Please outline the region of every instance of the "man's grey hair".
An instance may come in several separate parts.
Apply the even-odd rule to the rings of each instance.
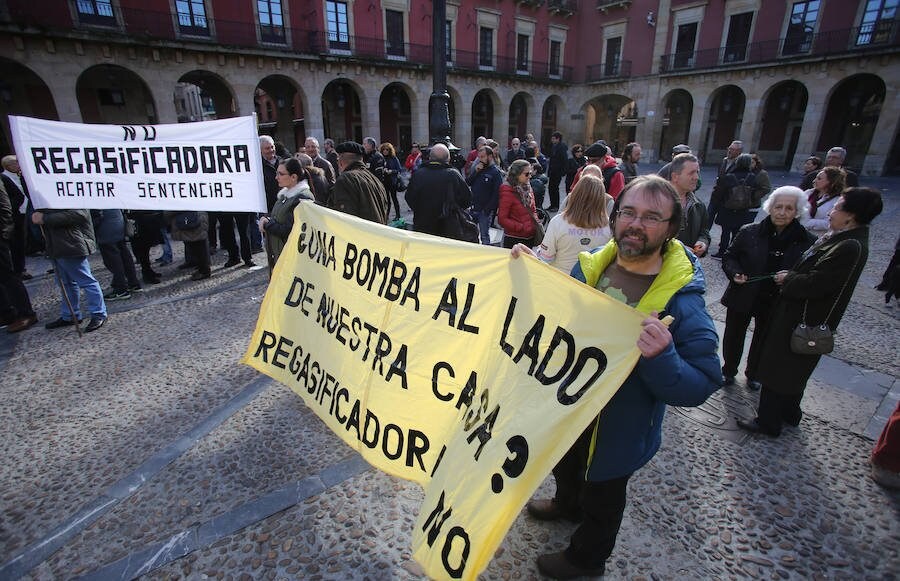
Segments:
[[[333,148],[335,144],[333,139],[329,138],[328,138],[324,140],[324,145],[329,147]]]
[[[670,167],[670,176],[681,172],[684,166],[688,162],[698,162],[698,158],[692,154],[687,153],[683,153],[675,156],[672,161]]]
[[[803,220],[809,215],[810,205],[805,194],[800,188],[793,186],[781,186],[773,191],[765,200],[762,205],[762,209],[766,214],[770,214],[770,209],[772,205],[777,197],[793,199],[797,210],[797,220]]]
[[[829,149],[826,155],[833,153],[840,156],[842,163],[846,157],[847,152],[845,148],[837,146]]]
[[[306,138],[304,143],[311,141],[313,142],[317,149],[320,145],[318,141],[315,137],[310,136]]]
[[[270,145],[274,147],[275,143],[273,138],[271,136],[265,135],[260,135],[259,138],[260,145],[266,144]]]
[[[480,136],[475,140],[476,148],[476,149],[481,145],[485,144],[487,142],[487,138],[484,136]]]
[[[429,159],[434,161],[438,161],[447,162],[450,160],[450,153],[448,148],[445,144],[437,143],[431,149],[429,155]]]
[[[6,155],[0,159],[0,165],[4,169],[9,170],[9,165],[13,163],[17,163],[17,159],[16,155]]]
[[[301,167],[308,167],[313,165],[313,161],[311,157],[304,153],[298,153],[294,156],[300,163]]]
[[[365,137],[363,141],[364,144],[369,144],[375,148],[377,149],[378,144],[374,137]]]
[[[742,150],[743,150],[743,145],[742,141],[738,140],[734,140],[732,143],[732,145],[734,145]]]

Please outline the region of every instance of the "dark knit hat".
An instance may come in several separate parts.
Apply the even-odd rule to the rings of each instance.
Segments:
[[[353,141],[347,141],[339,144],[335,147],[335,151],[340,154],[345,153],[353,153],[359,155],[364,155],[365,151],[364,147],[360,143]]]
[[[609,151],[608,147],[598,142],[591,145],[586,149],[584,153],[587,158],[597,158],[595,159],[603,158],[608,155]]]

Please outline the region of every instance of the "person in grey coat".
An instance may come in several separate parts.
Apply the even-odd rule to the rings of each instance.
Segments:
[[[32,223],[43,227],[48,257],[53,261],[55,273],[66,295],[61,305],[59,318],[44,325],[48,330],[74,325],[81,322],[80,291],[84,291],[91,318],[85,329],[86,332],[92,332],[103,326],[107,319],[107,312],[102,290],[99,283],[92,274],[88,258],[97,248],[89,210],[78,210],[48,209],[33,212]]]

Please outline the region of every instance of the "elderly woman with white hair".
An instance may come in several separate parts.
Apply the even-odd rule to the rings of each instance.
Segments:
[[[720,302],[727,307],[726,324],[722,345],[724,364],[722,371],[727,385],[734,384],[743,351],[746,333],[752,317],[756,322],[745,371],[748,387],[758,390],[760,386],[756,379],[758,362],[768,314],[778,295],[778,288],[774,281],[774,273],[792,268],[816,239],[799,221],[808,215],[809,204],[803,191],[794,186],[783,186],[775,190],[764,202],[763,209],[767,215],[761,222],[747,225],[741,228],[724,254],[722,266],[730,282]]]

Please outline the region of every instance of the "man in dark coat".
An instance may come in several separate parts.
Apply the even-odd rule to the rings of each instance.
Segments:
[[[277,200],[277,194],[280,189],[276,179],[277,170],[280,160],[276,154],[274,141],[269,135],[263,135],[259,137],[262,158],[263,178],[266,195],[267,206],[267,210],[271,210],[272,207]]]
[[[32,279],[31,275],[27,273],[25,259],[28,233],[27,212],[29,197],[26,184],[21,174],[21,170],[15,155],[7,155],[0,160],[3,170],[0,175],[12,208],[12,216],[14,223],[14,229],[12,237],[9,241],[14,270],[21,279],[25,280]]]
[[[468,208],[471,204],[471,191],[460,173],[450,165],[450,153],[445,145],[438,143],[430,149],[429,158],[413,175],[406,193],[406,200],[413,212],[414,231],[441,236],[441,216],[446,198],[449,191],[460,208]]]
[[[363,142],[364,152],[363,161],[371,172],[380,180],[382,180],[386,161],[384,157],[378,150],[378,145],[376,140],[372,137],[366,137]]]
[[[7,325],[7,332],[12,333],[24,330],[37,323],[37,318],[32,306],[26,289],[21,279],[14,269],[10,246],[15,227],[14,220],[18,213],[18,208],[12,204],[2,183],[0,183],[0,323]]]
[[[566,173],[566,164],[568,156],[568,146],[563,142],[561,133],[555,130],[551,137],[551,149],[549,157],[549,169],[548,173],[549,181],[549,196],[551,208],[559,208],[560,200],[559,187]]]
[[[339,158],[340,173],[335,183],[329,206],[333,209],[386,225],[388,214],[387,194],[381,181],[368,169],[363,160],[365,150],[363,146],[356,142],[349,141],[339,144],[336,148]]]
[[[466,180],[472,190],[473,208],[473,214],[479,225],[480,236],[482,244],[491,244],[490,237],[490,227],[491,221],[497,210],[499,203],[499,189],[503,182],[503,177],[499,169],[494,162],[492,150],[488,146],[483,146],[478,152],[478,161],[475,166],[475,170]]]
[[[845,166],[844,165],[847,153],[846,149],[842,147],[833,147],[826,152],[825,162],[825,166],[832,166],[844,169],[846,175],[845,180],[846,187],[857,187],[859,183],[858,175]]]

